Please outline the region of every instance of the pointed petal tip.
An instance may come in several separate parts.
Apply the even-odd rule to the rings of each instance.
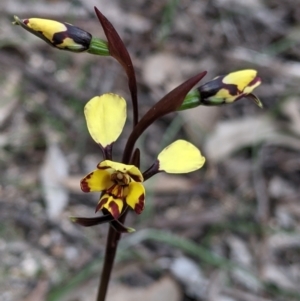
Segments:
[[[128,227],[127,226],[127,231],[128,233],[132,233],[136,231],[134,228]]]
[[[103,198],[103,196],[98,203],[95,209],[95,213],[96,213],[102,209],[104,205],[108,200],[108,198],[106,197]]]
[[[262,109],[264,108],[263,104],[260,100],[259,102],[256,102],[257,106]]]
[[[260,99],[255,95],[251,93],[251,94],[248,95],[248,99],[249,97],[259,108],[263,109],[264,107],[264,106]]]
[[[19,21],[20,22],[18,17],[15,15],[13,16],[14,20],[12,23],[14,25],[19,25]]]
[[[119,221],[118,220],[114,220],[110,223],[111,225],[117,232],[122,233],[132,233],[136,231],[134,228],[128,227],[127,227]]]

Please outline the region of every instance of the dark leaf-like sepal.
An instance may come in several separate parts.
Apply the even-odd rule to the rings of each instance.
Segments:
[[[122,233],[130,233],[135,232],[135,229],[133,228],[127,227],[122,223],[118,220],[114,220],[110,223],[111,225],[117,232]]]
[[[247,95],[247,98],[251,99],[258,107],[263,108],[263,104],[259,98],[255,95],[251,93]]]
[[[128,79],[128,84],[131,95],[133,107],[134,121],[134,125],[136,125],[138,121],[138,116],[137,93],[137,86],[136,82],[135,71],[129,54],[124,44],[119,35],[113,26],[105,16],[95,7],[95,11],[98,18],[102,26],[108,41],[108,46],[110,54],[115,59],[121,64],[125,71],[127,75]]]
[[[159,162],[157,159],[154,164],[143,173],[143,175],[144,181],[148,180],[150,178],[154,175],[162,171],[159,170]]]
[[[129,161],[131,152],[134,145],[139,136],[144,132],[146,128],[159,118],[169,113],[174,112],[178,110],[182,104],[188,92],[205,76],[207,72],[205,71],[189,79],[174,89],[166,95],[151,108],[143,117],[135,127],[130,136],[127,142],[125,149],[123,159],[124,164]]]
[[[77,217],[70,217],[70,220],[73,222],[85,227],[89,227],[105,223],[113,221],[114,219],[111,214],[108,214],[103,216],[91,218]]]

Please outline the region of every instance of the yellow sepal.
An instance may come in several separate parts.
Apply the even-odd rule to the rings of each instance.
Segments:
[[[97,169],[92,172],[82,179],[80,183],[82,191],[85,192],[93,192],[97,191],[99,192],[107,189],[113,185],[114,184],[110,179],[110,173],[105,170],[101,170]]]
[[[258,82],[254,85],[253,86],[246,87],[257,77],[257,71],[252,69],[244,69],[246,70],[235,71],[237,72],[232,72],[225,76],[224,76],[223,80],[222,80],[224,84],[233,84],[237,86],[238,90],[242,92],[243,91],[247,93],[251,93],[255,87],[256,87],[261,83],[259,82]],[[243,90],[247,87],[247,89],[247,91]],[[250,87],[252,89],[249,91]]]
[[[63,32],[68,30],[64,24],[57,21],[45,19],[35,18],[31,18],[27,20],[27,24],[26,25],[33,30],[37,32],[41,32],[49,41],[53,43],[53,35],[59,32]]]
[[[84,111],[89,132],[94,141],[99,144],[104,148],[116,141],[123,129],[126,119],[126,103],[125,99],[116,94],[108,93],[101,96],[97,96],[91,99],[86,105]]]
[[[131,207],[137,214],[139,214],[143,211],[145,203],[145,190],[144,186],[140,183],[135,182],[131,182],[128,187],[126,193],[127,191],[126,201],[127,205]]]
[[[205,162],[205,157],[202,156],[200,151],[192,144],[187,141],[183,140],[178,140],[168,146],[160,153],[158,157],[159,165],[159,170],[164,171],[168,173],[186,173],[194,171],[201,168]]]
[[[103,160],[105,161],[100,162],[97,167],[101,169],[102,168],[110,168],[114,170],[115,171],[119,171],[123,173],[128,174],[134,181],[139,182],[143,182],[143,178],[142,174],[138,168],[136,166],[132,165],[128,165],[121,163],[113,161],[107,160]]]

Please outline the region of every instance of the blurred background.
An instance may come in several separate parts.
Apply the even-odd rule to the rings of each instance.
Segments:
[[[207,301],[247,301],[300,300],[300,189],[300,102],[300,4],[294,0],[180,0],[159,1],[143,0],[80,0],[73,1],[1,0],[0,7],[0,216],[0,301],[28,300],[32,301],[94,301],[99,279],[108,226],[103,224],[92,228],[83,228],[70,222],[69,216],[93,217],[99,194],[82,194],[78,181],[102,159],[100,150],[87,133],[82,107],[91,97],[107,92],[117,93],[129,100],[126,75],[116,61],[87,54],[73,54],[52,48],[20,27],[12,26],[13,14],[23,18],[37,17],[69,22],[88,31],[97,37],[105,37],[93,11],[94,4],[113,23],[129,50],[137,73],[140,113],[144,113],[165,94],[188,78],[204,70],[209,71],[202,83],[220,75],[244,68],[255,68],[264,82],[255,92],[266,108],[260,109],[251,100],[243,99],[232,105],[208,108],[204,107],[169,115],[153,124],[138,141],[142,154],[142,170],[146,169],[166,145],[181,137],[195,143],[208,159],[202,170],[186,175],[158,175],[145,184],[147,188],[146,210],[139,216],[129,214],[126,224],[137,229],[136,233],[124,235],[121,241],[108,299],[116,301],[138,300]],[[132,124],[131,106],[129,101],[128,118],[124,132],[114,147],[114,159],[119,160]]]

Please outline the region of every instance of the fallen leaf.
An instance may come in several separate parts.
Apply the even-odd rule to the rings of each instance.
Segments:
[[[282,110],[285,115],[289,117],[290,121],[289,125],[289,129],[293,131],[295,134],[300,135],[300,105],[299,98],[294,96],[286,100],[282,106]]]
[[[271,265],[267,265],[263,267],[262,276],[263,280],[274,284],[282,288],[295,291],[298,291],[298,285],[297,283],[293,283],[292,279],[285,273],[285,269],[280,267],[280,266]]]
[[[195,297],[202,300],[206,298],[208,285],[208,279],[205,278],[200,269],[198,264],[192,260],[186,257],[178,257],[171,263],[170,268],[171,273],[183,284],[188,295],[194,298]]]
[[[266,142],[272,144],[291,148],[296,150],[300,150],[300,139],[281,133],[278,127],[272,119],[266,116],[255,116],[220,122],[210,136],[208,136],[204,146],[205,154],[208,158],[208,160],[219,161],[228,157],[232,153],[244,147],[256,145],[257,143]]]
[[[41,168],[40,175],[41,179],[43,196],[46,204],[46,211],[49,218],[53,220],[57,219],[60,215],[67,204],[69,195],[67,189],[63,185],[63,181],[68,175],[68,163],[64,155],[58,145],[53,143],[48,146],[45,157],[44,162]]]
[[[250,271],[253,270],[253,259],[251,254],[245,242],[235,236],[232,235],[227,238],[227,242],[229,246],[230,250],[231,258],[232,261],[238,263],[242,267]],[[249,273],[242,269],[233,269],[231,272],[232,276],[235,280],[235,281],[251,290],[256,292],[261,291],[262,287],[258,280]]]
[[[290,196],[290,197],[296,195],[296,192],[292,185],[286,180],[281,177],[277,176],[275,176],[269,181],[269,185],[268,190],[271,197],[276,198],[286,198]]]
[[[151,285],[147,287],[128,287],[124,285],[119,284],[114,286],[112,285],[108,291],[107,300],[120,301],[141,301],[139,300],[147,301],[168,300],[177,301],[181,301],[182,297],[180,289],[176,282],[172,278],[165,276],[156,282]]]
[[[21,78],[21,73],[18,71],[13,71],[6,72],[6,77],[5,81],[1,83],[1,88],[0,109],[0,128],[5,122],[13,113],[15,108],[18,103],[18,97],[17,93]]]

